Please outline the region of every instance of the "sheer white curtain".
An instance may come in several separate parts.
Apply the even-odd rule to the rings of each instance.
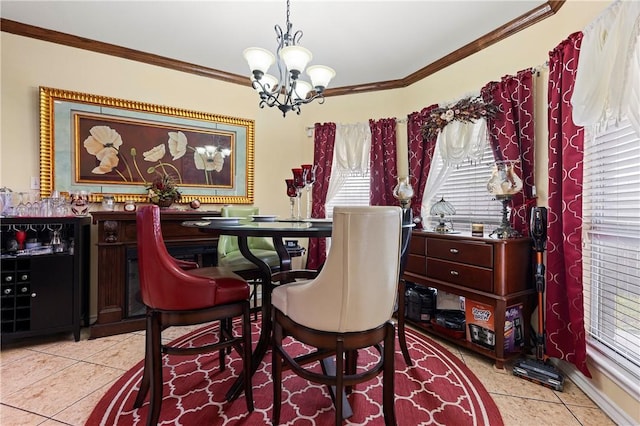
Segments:
[[[326,203],[330,203],[338,192],[342,187],[347,177],[354,174],[359,175],[363,175],[369,172],[369,163],[371,147],[371,132],[368,122],[363,123],[347,124],[336,124],[336,133],[334,149],[334,155],[329,186],[326,199]]]
[[[605,129],[607,121],[612,118],[618,122],[622,117],[627,116],[635,132],[640,136],[640,1],[616,1],[583,30],[583,38],[580,51],[574,91],[571,100],[573,107],[573,121],[578,125],[586,127],[594,125]]]
[[[481,159],[487,143],[487,121],[483,118],[472,123],[457,121],[452,121],[443,128],[437,138],[435,151],[424,192],[421,209],[423,219],[428,225],[430,221],[430,207],[434,198],[455,167],[465,161],[477,161]]]

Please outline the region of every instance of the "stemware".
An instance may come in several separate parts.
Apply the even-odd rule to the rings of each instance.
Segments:
[[[289,197],[290,203],[290,217],[291,219],[295,219],[294,212],[294,205],[298,194],[298,190],[294,184],[294,179],[285,179],[285,181],[287,189],[287,196]]]
[[[306,177],[305,172],[303,168],[292,168],[293,178],[293,183],[297,190],[297,218],[302,220],[301,207],[301,198],[302,190],[306,184]]]
[[[27,234],[26,230],[18,229],[16,229],[15,233],[15,237],[16,241],[18,244],[18,250],[24,250],[24,245],[27,235]]]
[[[305,186],[307,194],[306,199],[307,204],[306,209],[306,218],[309,219],[311,218],[311,208],[312,210],[311,201],[311,193],[312,187],[316,180],[316,173],[317,165],[307,164],[300,165],[303,169],[303,173],[305,176]]]
[[[26,199],[25,200],[26,193],[22,192],[18,192],[17,195],[18,203],[15,209],[15,215],[19,217],[24,217],[28,216],[29,212],[29,209],[25,203]]]

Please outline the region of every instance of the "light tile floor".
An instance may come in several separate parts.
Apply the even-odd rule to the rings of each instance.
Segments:
[[[83,329],[81,341],[75,343],[72,336],[60,335],[54,337],[31,339],[27,343],[4,345],[0,353],[0,426],[32,425],[72,425],[82,426],[101,397],[120,376],[144,357],[144,331],[91,340],[87,339],[89,329]],[[500,370],[494,368],[491,360],[444,342],[438,341],[468,365],[491,394],[499,408],[506,426],[545,425],[571,426],[610,425],[614,424],[591,400],[570,381],[566,380],[564,392],[557,392],[513,376],[508,369]],[[189,331],[184,329],[169,329],[162,334],[165,339],[171,340]]]

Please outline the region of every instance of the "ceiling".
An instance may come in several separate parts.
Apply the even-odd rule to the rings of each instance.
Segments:
[[[380,89],[385,85],[417,75],[421,78],[440,69],[444,58],[451,63],[555,12],[564,1],[521,0],[501,1],[478,0],[380,1],[292,0],[290,18],[294,30],[305,32],[299,44],[313,51],[312,64],[329,65],[338,73],[329,88],[359,87],[364,90],[370,86]],[[276,47],[275,25],[286,26],[286,0],[237,1],[21,1],[1,0],[2,30],[77,46],[87,45],[87,40],[75,38],[74,42],[64,35],[78,36],[101,45],[104,52],[111,50],[124,57],[123,48],[166,59],[176,60],[204,69],[214,70],[213,75],[230,76],[229,81],[248,83],[249,69],[241,54],[246,47],[259,46],[274,52]],[[16,32],[17,23],[62,33],[63,35],[26,28]],[[461,57],[460,50],[468,52]]]

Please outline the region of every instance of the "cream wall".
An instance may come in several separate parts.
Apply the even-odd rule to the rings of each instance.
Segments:
[[[38,176],[38,86],[44,86],[245,118],[255,120],[256,139],[255,202],[265,212],[288,215],[288,201],[284,193],[284,179],[290,175],[290,168],[313,159],[313,139],[307,136],[306,127],[318,122],[350,123],[388,117],[404,118],[408,114],[435,103],[451,101],[478,90],[488,82],[529,67],[540,67],[548,58],[548,52],[570,34],[583,28],[608,6],[610,2],[568,0],[556,15],[406,88],[370,93],[327,98],[325,105],[311,104],[303,107],[302,115],[289,114],[285,119],[275,110],[262,110],[257,107],[257,96],[251,88],[219,81],[4,33],[0,33],[1,59],[0,186],[7,186],[15,190],[28,190],[31,176]],[[601,392],[592,396],[602,405],[610,405],[610,411],[620,408],[636,423],[640,423],[639,404],[592,365],[593,380],[587,382]],[[543,121],[538,118],[537,175],[536,180],[544,203],[546,199],[546,150]],[[339,73],[340,64],[333,64]]]

